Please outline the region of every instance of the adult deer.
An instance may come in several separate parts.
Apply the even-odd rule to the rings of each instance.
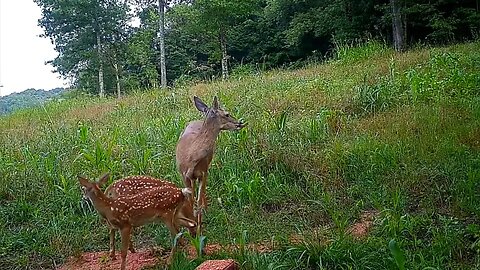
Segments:
[[[120,197],[132,196],[145,191],[158,187],[166,186],[177,187],[174,183],[148,176],[128,176],[112,183],[105,191],[106,196],[113,199]],[[186,227],[192,236],[196,235],[195,229],[191,228],[184,216],[179,216],[181,219],[174,219],[173,222],[176,227]],[[110,257],[115,260],[115,228],[110,226]],[[187,197],[190,201],[191,209],[185,208],[187,215],[193,216],[193,196]],[[135,250],[133,246],[132,240],[130,240],[129,247],[128,249],[135,254]],[[180,215],[185,214],[182,212],[177,213]]]
[[[132,229],[158,220],[163,221],[174,237],[179,231],[179,224],[194,230],[197,225],[193,215],[192,202],[189,198],[191,195],[191,189],[187,188],[181,189],[174,186],[166,185],[148,188],[146,191],[140,192],[133,195],[124,197],[120,196],[115,199],[109,198],[100,190],[99,186],[103,185],[108,179],[109,175],[105,174],[97,182],[92,182],[80,175],[78,178],[84,193],[84,197],[89,199],[102,217],[106,219],[109,226],[120,230],[122,243],[121,256],[121,270],[125,270],[127,252],[130,242]],[[175,246],[172,246],[172,254],[173,254]]]
[[[214,97],[212,106],[208,107],[200,98],[194,96],[194,103],[197,109],[205,114],[205,118],[202,120],[193,121],[188,124],[179,139],[176,149],[176,162],[184,183],[186,187],[195,190],[196,181],[199,182],[197,201],[198,211],[196,212],[198,219],[198,229],[200,229],[201,223],[201,211],[207,207],[206,194],[206,189],[208,170],[213,157],[217,137],[222,130],[239,130],[243,128],[245,124],[235,119],[226,111],[219,107],[218,97]]]

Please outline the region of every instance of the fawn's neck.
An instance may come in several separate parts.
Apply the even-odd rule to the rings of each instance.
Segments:
[[[92,196],[90,196],[90,200],[91,200],[93,204],[95,209],[99,212],[100,215],[108,219],[111,217],[112,211],[111,209],[112,205],[112,199],[108,198],[104,193],[100,192],[100,194],[96,194]]]

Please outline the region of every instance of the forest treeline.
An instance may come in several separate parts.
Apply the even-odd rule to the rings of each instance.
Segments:
[[[289,66],[295,66],[311,60],[321,60],[332,56],[333,48],[340,44],[353,44],[372,39],[381,40],[399,51],[417,44],[442,44],[477,39],[480,32],[479,0],[379,0],[244,0],[240,1],[216,0],[33,0],[42,8],[42,16],[38,23],[44,30],[44,36],[50,38],[59,55],[50,62],[62,76],[72,79],[75,88],[102,96],[106,94],[122,94],[134,90],[159,87],[187,80],[203,80],[222,77],[226,80],[229,74]]]

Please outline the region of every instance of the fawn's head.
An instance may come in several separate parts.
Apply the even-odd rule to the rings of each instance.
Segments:
[[[79,181],[82,189],[84,199],[90,199],[90,201],[92,197],[96,197],[103,193],[100,189],[99,186],[101,186],[106,183],[109,178],[109,174],[107,173],[103,175],[102,175],[99,180],[95,182],[91,182],[91,181],[84,177],[79,175],[78,178]]]
[[[193,209],[194,201],[191,188],[182,188],[182,193],[185,199],[181,202],[182,204],[177,209],[175,214],[175,218],[177,225],[186,228],[193,237],[195,237],[196,233],[197,224]]]
[[[201,99],[194,95],[194,102],[197,109],[202,112],[206,115],[206,121],[214,121],[215,124],[219,126],[221,130],[238,130],[244,127],[246,124],[241,122],[237,120],[233,117],[225,110],[219,107],[218,98],[215,96],[211,107],[208,107]]]

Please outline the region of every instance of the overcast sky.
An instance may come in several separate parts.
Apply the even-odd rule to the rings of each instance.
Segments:
[[[0,0],[0,86],[0,95],[3,96],[15,92],[19,92],[31,88],[50,90],[51,88],[66,86],[64,81],[58,78],[58,73],[52,73],[53,67],[50,65],[44,65],[46,61],[54,59],[57,54],[49,39],[38,37],[42,32],[41,28],[37,26],[37,22],[41,15],[41,9],[31,0]]]

